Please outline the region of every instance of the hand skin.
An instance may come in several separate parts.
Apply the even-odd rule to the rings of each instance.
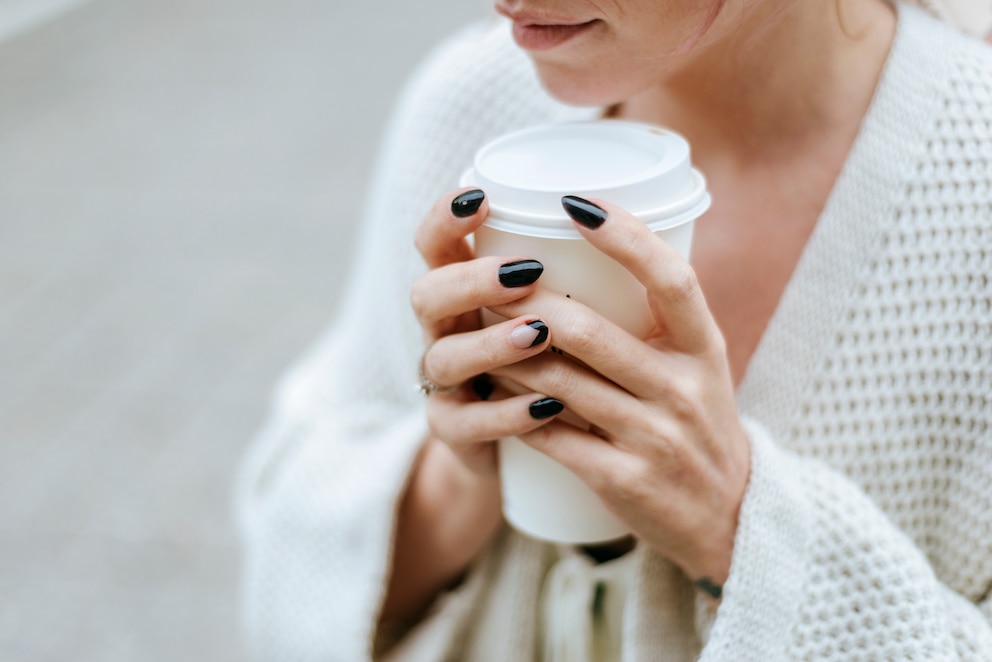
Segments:
[[[690,578],[722,585],[728,577],[739,510],[750,472],[749,443],[739,420],[723,337],[708,310],[692,269],[676,252],[621,209],[596,201],[608,218],[596,231],[575,224],[588,241],[628,269],[645,286],[656,327],[647,339],[634,338],[583,305],[534,285],[503,289],[494,278],[500,263],[522,257],[474,259],[464,238],[485,220],[486,204],[470,219],[455,219],[447,210],[447,197],[422,222],[416,244],[431,270],[414,285],[410,299],[428,343],[438,339],[424,357],[425,373],[439,386],[463,384],[482,372],[515,382],[531,392],[514,396],[498,388],[488,401],[480,401],[468,386],[429,398],[427,412],[431,434],[399,511],[393,570],[380,622],[416,618],[441,590],[453,584],[490,542],[500,523],[494,440],[513,434],[575,471],[632,530],[635,537],[679,565]],[[512,330],[536,318],[546,322],[565,357],[546,351],[551,338],[523,350],[507,341]],[[535,420],[526,413],[529,403],[550,396],[566,404],[567,411],[591,423],[589,430],[556,419]],[[480,330],[477,310],[486,306],[509,321]]]
[[[724,340],[689,265],[640,221],[613,205],[594,201],[605,213],[606,221],[595,230],[576,222],[575,226],[590,243],[628,269],[646,289],[656,329],[645,340],[635,338],[580,303],[542,289],[521,300],[494,307],[495,312],[509,317],[524,309],[536,312],[555,333],[555,344],[567,357],[548,352],[489,372],[558,399],[572,412],[593,425],[588,431],[560,420],[520,436],[524,441],[573,470],[633,532],[637,538],[680,566],[691,579],[722,585],[728,578],[740,506],[750,473],[750,446],[739,419]]]
[[[545,397],[537,392],[512,396],[496,387],[489,402],[482,402],[469,385],[474,377],[496,367],[540,354],[551,343],[549,338],[530,346],[537,332],[525,327],[539,318],[526,312],[500,323],[481,330],[478,311],[482,308],[510,303],[535,292],[536,285],[502,286],[497,275],[502,264],[522,260],[527,256],[475,259],[465,238],[483,223],[489,210],[485,202],[471,216],[460,218],[452,213],[452,198],[470,189],[462,189],[440,200],[417,228],[416,244],[429,269],[411,290],[411,303],[430,348],[424,358],[424,372],[438,386],[463,385],[451,393],[430,395],[426,411],[431,434],[421,453],[400,506],[394,544],[393,566],[379,623],[409,623],[421,615],[439,593],[456,583],[496,534],[502,521],[494,439],[525,433],[554,419],[535,420],[529,413],[529,404]]]

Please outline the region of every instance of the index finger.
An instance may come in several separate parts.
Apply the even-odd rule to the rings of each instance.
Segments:
[[[429,269],[433,269],[450,264],[472,259],[473,252],[466,238],[479,227],[488,215],[488,203],[482,190],[470,187],[460,189],[440,199],[432,208],[421,222],[416,231],[414,244],[423,257]]]
[[[656,321],[660,322],[676,349],[691,353],[702,352],[719,343],[720,331],[707,306],[693,269],[679,253],[652,231],[640,220],[617,206],[598,200],[594,202],[574,196],[562,197],[563,208],[576,223],[578,230],[591,244],[626,268],[647,290],[649,303]]]

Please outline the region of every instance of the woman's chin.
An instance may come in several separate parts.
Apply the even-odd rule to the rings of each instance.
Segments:
[[[621,102],[629,96],[616,85],[597,81],[594,77],[555,70],[550,67],[537,64],[536,68],[542,85],[551,96],[558,101],[571,106],[598,107],[608,107]]]

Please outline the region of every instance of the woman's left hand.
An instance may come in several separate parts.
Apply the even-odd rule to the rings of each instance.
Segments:
[[[676,251],[647,229],[644,223],[615,206],[572,198],[565,206],[586,240],[625,267],[645,288],[656,327],[646,340],[634,337],[580,303],[542,289],[521,300],[494,308],[495,312],[511,318],[524,311],[538,314],[554,331],[554,345],[576,361],[548,352],[492,373],[555,398],[592,425],[588,431],[559,419],[521,437],[525,442],[571,469],[599,495],[609,509],[626,523],[638,538],[678,565],[704,589],[722,585],[729,573],[739,510],[749,478],[750,445],[739,419],[723,336],[708,309],[692,268]]]

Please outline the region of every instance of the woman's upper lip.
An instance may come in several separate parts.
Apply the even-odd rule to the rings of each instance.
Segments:
[[[588,19],[580,19],[567,17],[555,16],[527,10],[519,11],[510,10],[500,5],[496,5],[496,11],[500,14],[508,18],[516,24],[524,26],[564,26],[581,25],[592,21]]]

